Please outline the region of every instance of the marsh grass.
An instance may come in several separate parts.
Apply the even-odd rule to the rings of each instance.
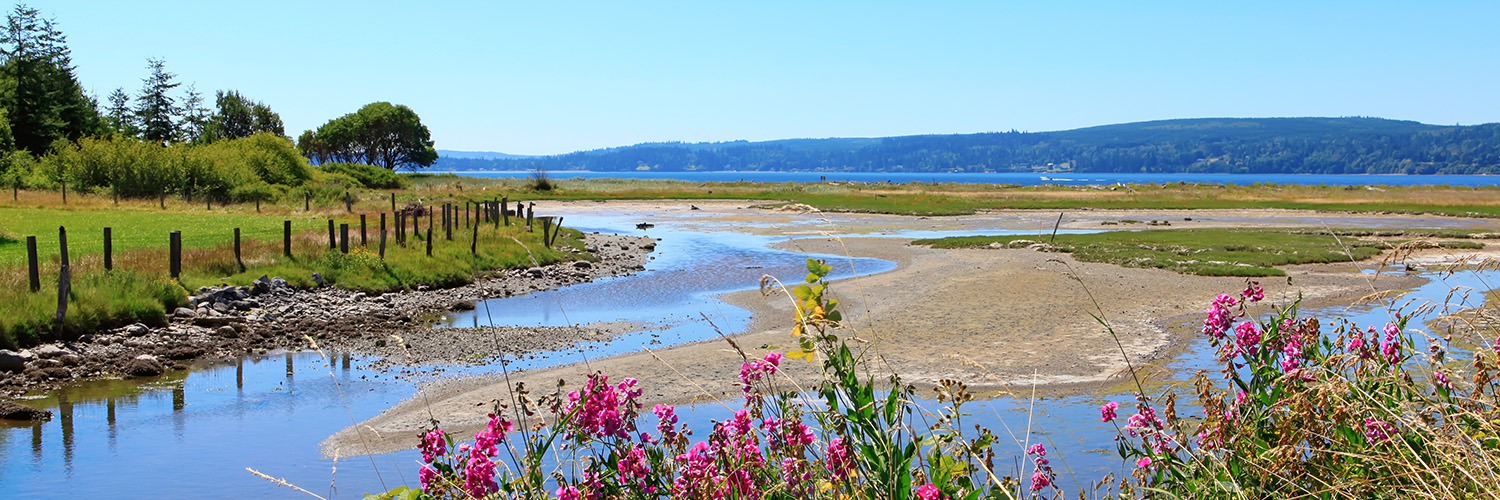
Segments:
[[[1341,242],[1334,234],[1292,230],[1250,229],[1181,229],[1183,230],[1117,231],[1082,234],[1061,234],[1041,248],[1071,253],[1081,261],[1107,263],[1128,267],[1165,269],[1180,273],[1208,276],[1285,276],[1278,266],[1335,262],[1370,259],[1405,242],[1397,240],[1345,239]],[[997,244],[1003,247],[1026,247],[1037,243],[1035,236],[972,236],[914,240],[911,244],[945,248],[982,248]],[[1430,248],[1482,248],[1483,244],[1473,240],[1421,240],[1420,244]],[[1457,231],[1430,232],[1419,231],[1410,236],[1437,234],[1458,236],[1464,233]]]

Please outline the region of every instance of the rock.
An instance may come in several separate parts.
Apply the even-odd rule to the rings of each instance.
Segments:
[[[252,282],[252,295],[259,295],[272,292],[272,283],[267,275],[263,275]]]
[[[534,278],[541,278],[545,276],[545,272],[542,268],[536,267],[526,269],[526,273],[530,276]]]
[[[56,367],[45,368],[37,371],[49,378],[58,379],[68,379],[72,377],[72,373],[68,368],[60,366],[54,366]]]
[[[200,348],[189,346],[182,346],[169,349],[162,353],[162,356],[172,360],[181,360],[192,359],[202,355],[205,352]],[[159,361],[158,357],[147,355],[142,356],[149,356],[151,360]]]
[[[9,420],[37,420],[46,421],[51,419],[52,415],[49,411],[37,409],[22,405],[9,401],[0,401],[0,419]]]
[[[31,351],[37,356],[44,359],[50,359],[57,358],[70,353],[70,351],[61,348],[55,345],[47,344]]]
[[[283,278],[279,277],[272,277],[271,280],[271,287],[273,291],[278,291],[285,290],[290,288],[287,282]]]
[[[70,367],[79,365],[83,360],[82,356],[73,353],[69,353],[58,357],[57,360],[64,366]]]
[[[130,336],[136,337],[147,334],[149,330],[145,325],[137,323],[130,325],[125,328],[125,333]]]
[[[367,294],[363,292],[354,293],[350,298],[351,301],[361,301],[367,298]]]
[[[589,269],[593,267],[592,263],[588,261],[577,261],[572,266],[578,269]]]
[[[215,302],[212,307],[213,310],[221,314],[226,314],[232,310],[232,307],[228,303],[222,302]]]
[[[233,308],[238,311],[248,311],[255,307],[253,303],[247,300],[236,300],[231,303]]]
[[[8,350],[0,350],[0,372],[20,372],[24,370],[27,359],[19,353]]]
[[[322,287],[325,283],[323,278],[321,274],[317,272],[311,273],[311,278],[317,286]]]
[[[161,375],[165,370],[161,363],[153,356],[145,355],[141,355],[131,360],[124,365],[123,370],[127,375],[135,377],[147,377]]]
[[[449,311],[473,311],[476,307],[475,302],[468,300],[461,300],[453,303],[449,306]]]
[[[234,316],[205,316],[196,318],[193,322],[194,325],[204,327],[215,328],[233,323],[245,322],[245,318]]]
[[[197,317],[197,313],[191,309],[179,307],[173,311],[173,316],[181,318],[193,318]]]
[[[238,338],[238,333],[233,326],[226,325],[219,327],[215,332],[217,336],[228,338]]]

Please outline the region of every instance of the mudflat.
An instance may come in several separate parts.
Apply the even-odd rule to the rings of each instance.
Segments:
[[[959,379],[982,393],[1085,392],[1106,389],[1126,377],[1126,355],[1137,369],[1165,359],[1182,340],[1193,333],[1213,295],[1243,290],[1245,279],[1180,275],[1168,271],[1079,262],[1067,254],[1020,249],[939,250],[910,244],[904,234],[957,231],[1036,231],[1041,238],[1056,224],[1057,212],[1009,211],[939,218],[859,214],[834,214],[753,208],[749,202],[668,202],[577,202],[548,207],[563,214],[610,213],[708,231],[730,230],[799,237],[778,243],[781,248],[799,252],[876,258],[896,262],[894,271],[871,275],[854,268],[857,277],[835,281],[830,289],[846,319],[839,334],[865,350],[877,380],[892,372],[920,387],[946,379]],[[754,358],[795,348],[793,301],[773,282],[767,293],[755,290],[724,295],[725,302],[753,311],[751,327],[719,339],[629,353],[575,364],[510,374],[510,384],[521,382],[533,391],[553,391],[560,379],[568,382],[563,391],[575,389],[592,372],[639,379],[647,405],[731,401],[741,397],[737,376],[743,354]],[[483,427],[492,400],[510,401],[509,385],[499,376],[439,380],[423,387],[419,394],[324,441],[325,453],[345,456],[411,449],[418,431],[436,417],[448,429],[464,433]],[[1174,227],[1423,227],[1493,229],[1500,226],[1488,220],[1429,216],[1318,213],[1289,211],[1094,211],[1063,215],[1062,228],[1097,229],[1106,221],[1169,220]],[[1268,299],[1255,307],[1268,309],[1302,297],[1305,304],[1331,303],[1385,290],[1412,289],[1424,278],[1397,274],[1379,276],[1358,272],[1373,262],[1288,267],[1286,277],[1261,279]],[[782,372],[792,384],[813,388],[820,376],[820,364],[786,359]],[[802,276],[777,276],[793,287]],[[1113,337],[1094,317],[1108,321]],[[836,267],[851,265],[834,259],[827,263]]]

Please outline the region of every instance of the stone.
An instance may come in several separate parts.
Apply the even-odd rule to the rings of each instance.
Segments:
[[[271,287],[273,291],[285,290],[290,287],[284,278],[278,277],[273,277],[271,280]]]
[[[72,372],[68,368],[60,366],[56,366],[52,367],[46,368],[37,371],[49,378],[56,379],[68,379],[72,377]]]
[[[33,350],[33,353],[39,357],[46,359],[50,359],[57,358],[70,353],[70,351],[61,348],[55,345],[47,344]]]
[[[212,307],[213,310],[221,314],[226,314],[232,310],[232,308],[230,304],[223,302],[215,302]]]
[[[254,304],[247,300],[236,300],[231,303],[234,310],[241,311],[247,311],[251,310],[254,306]]]
[[[27,359],[19,353],[8,350],[0,350],[0,372],[20,372],[24,370]]]
[[[193,318],[197,317],[197,313],[191,309],[179,307],[173,311],[173,316],[184,318]]]
[[[141,355],[131,360],[124,365],[123,370],[127,375],[134,377],[148,377],[161,375],[165,370],[161,363],[154,356],[146,355]]]
[[[267,275],[263,275],[252,282],[252,295],[259,295],[272,292],[272,283]]]
[[[359,292],[354,294],[350,297],[350,300],[355,301],[361,301],[367,298],[367,294],[363,292]]]
[[[71,367],[76,366],[83,361],[83,357],[73,353],[69,353],[58,357],[57,360],[65,366]]]
[[[130,325],[125,328],[125,334],[136,337],[147,334],[149,330],[145,325],[137,323]]]
[[[321,287],[324,286],[324,280],[321,274],[317,272],[311,273],[311,278],[317,286]]]
[[[578,269],[589,269],[593,267],[592,263],[588,261],[577,261],[572,266]]]
[[[238,338],[238,333],[233,326],[226,325],[220,327],[215,331],[218,336],[228,338]]]
[[[468,300],[461,300],[453,303],[449,306],[449,311],[473,311],[476,307],[475,302]]]
[[[50,420],[52,416],[51,412],[22,405],[9,401],[0,401],[0,419],[9,420],[38,420],[45,421]]]
[[[545,272],[542,268],[536,267],[532,267],[534,268],[527,269],[526,272],[528,275],[534,278],[541,278],[545,276]]]

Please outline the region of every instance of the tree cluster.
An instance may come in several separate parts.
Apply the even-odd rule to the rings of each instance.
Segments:
[[[428,128],[422,124],[417,114],[406,106],[381,101],[364,106],[358,111],[329,121],[315,131],[306,131],[298,138],[298,147],[308,158],[317,163],[361,163],[393,170],[404,168],[415,170],[432,164],[438,157]]]

